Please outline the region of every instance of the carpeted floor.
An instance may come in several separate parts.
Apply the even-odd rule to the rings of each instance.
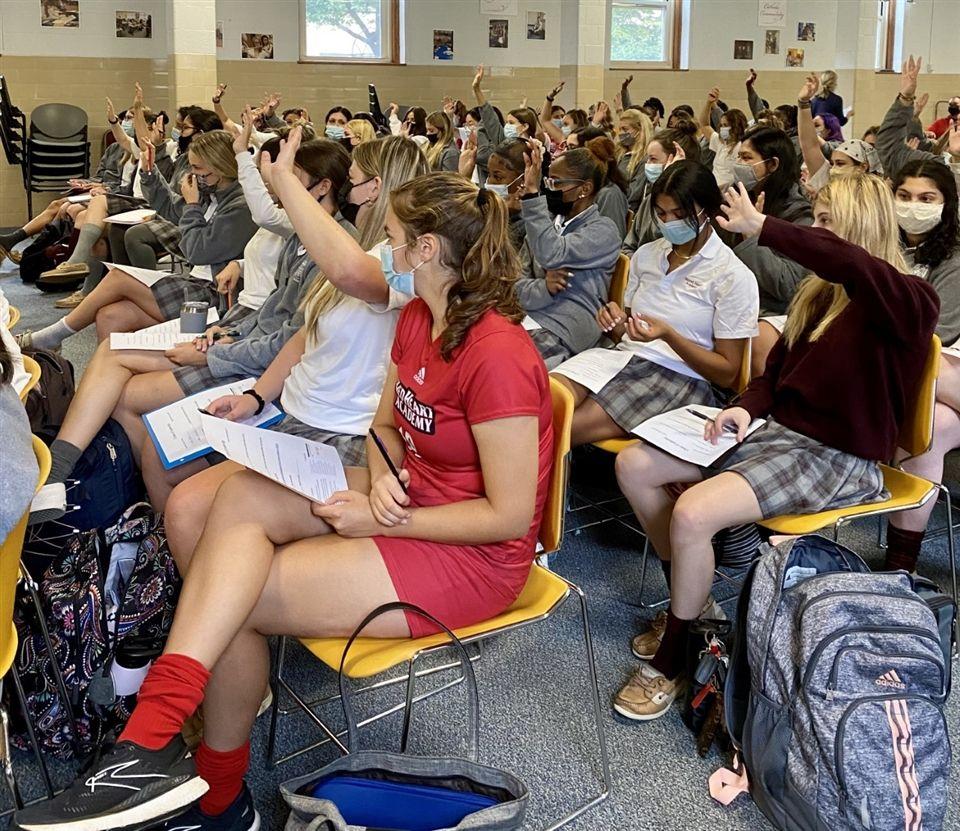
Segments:
[[[613,792],[605,802],[571,824],[571,828],[714,831],[770,828],[747,796],[724,809],[707,795],[707,777],[722,761],[718,755],[698,759],[691,734],[682,726],[676,710],[656,722],[642,726],[613,715],[609,700],[636,665],[628,643],[652,613],[638,610],[640,557],[636,536],[612,523],[566,534],[562,550],[551,559],[551,568],[580,585],[587,593],[603,708],[603,728],[610,752]],[[571,598],[551,619],[490,642],[476,668],[481,702],[481,760],[513,771],[527,783],[531,793],[526,829],[543,828],[601,789],[598,751],[589,708],[583,644],[576,604]],[[266,830],[281,829],[287,816],[276,786],[284,780],[320,767],[336,756],[329,744],[274,770],[265,766],[266,716],[256,725],[250,780]],[[449,690],[416,706],[412,747],[421,753],[459,752],[466,731],[462,687]],[[19,331],[57,320],[51,297],[21,283],[6,263],[0,269],[0,288],[23,315]],[[311,695],[333,693],[335,676],[294,646],[288,661],[288,674]],[[609,460],[578,454],[574,464],[574,487],[582,490],[611,487]],[[844,541],[873,564],[880,563],[876,523],[868,520],[845,533]],[[926,543],[920,570],[945,586],[950,580],[943,536]],[[304,717],[292,716],[281,720],[281,751],[316,739],[316,733]],[[399,721],[394,715],[362,731],[364,747],[389,748],[396,746]],[[63,352],[81,369],[96,346],[92,331],[68,339]],[[360,697],[359,712],[368,714],[381,701],[400,702],[401,689]],[[662,598],[665,588],[659,567],[649,569],[645,602]],[[960,789],[952,785],[947,829],[960,828]],[[947,709],[951,735],[958,736],[960,705],[954,694]],[[570,529],[593,518],[589,511],[570,513]],[[331,724],[342,725],[342,716],[330,705],[323,712]],[[64,785],[71,775],[70,766],[57,766],[58,783]],[[34,772],[27,758],[17,757],[26,778]],[[930,527],[944,526],[939,510]],[[959,781],[956,759],[950,781]]]

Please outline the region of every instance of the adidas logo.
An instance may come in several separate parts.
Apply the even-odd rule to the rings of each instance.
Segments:
[[[894,670],[890,670],[879,677],[875,680],[875,685],[900,690],[907,690],[907,685],[901,681],[898,675]]]
[[[423,385],[425,381],[425,367],[421,367],[418,371],[414,376],[414,381],[421,385]]]

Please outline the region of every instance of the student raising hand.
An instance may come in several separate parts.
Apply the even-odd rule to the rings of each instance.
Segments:
[[[541,146],[534,142],[529,144],[529,150],[524,153],[525,163],[525,167],[523,185],[525,193],[530,194],[539,194],[542,171],[542,151]]]
[[[915,94],[918,83],[918,79],[922,65],[922,56],[918,56],[915,60],[912,53],[903,64],[900,82],[900,95],[908,99],[912,99]]]
[[[721,208],[724,215],[715,217],[721,228],[732,233],[738,233],[745,237],[750,237],[759,235],[766,217],[752,203],[746,189],[742,183],[738,183],[736,187],[729,188],[724,196],[725,203]]]
[[[140,160],[142,173],[150,173],[154,170],[155,156],[155,148],[151,142],[143,139],[140,143],[141,155]]]
[[[233,141],[233,151],[238,155],[247,151],[250,146],[250,142],[255,120],[255,116],[250,105],[246,103],[242,115],[242,129]]]
[[[292,129],[285,140],[281,140],[279,153],[275,161],[271,161],[270,154],[265,152],[261,154],[261,171],[265,180],[270,181],[276,176],[288,173],[293,174],[295,156],[300,146],[302,138],[302,128],[298,125]]]

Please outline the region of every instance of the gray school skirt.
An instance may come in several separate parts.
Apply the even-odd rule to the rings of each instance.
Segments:
[[[714,389],[707,381],[680,374],[639,356],[632,356],[626,366],[597,393],[589,393],[590,397],[597,402],[610,418],[626,431],[630,431],[642,422],[652,417],[686,405],[722,406],[722,402]]]
[[[574,353],[554,334],[543,328],[529,332],[530,336],[548,369],[554,369],[564,361],[572,357]]]
[[[338,451],[343,466],[366,467],[366,445],[364,436],[351,435],[335,433],[308,425],[290,414],[285,414],[282,420],[268,429],[289,434],[334,447]]]
[[[185,396],[190,396],[214,387],[239,381],[250,376],[244,375],[232,375],[220,377],[214,376],[208,366],[181,366],[172,370],[175,378]]]
[[[741,475],[755,492],[764,519],[787,514],[805,514],[883,500],[890,497],[884,486],[882,473],[877,463],[834,449],[770,420],[714,466],[701,469],[707,478],[730,470]]]

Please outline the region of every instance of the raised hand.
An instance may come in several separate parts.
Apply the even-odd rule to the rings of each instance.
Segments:
[[[734,233],[738,233],[745,237],[757,236],[762,229],[765,217],[751,202],[748,192],[742,183],[738,183],[736,187],[729,187],[724,196],[725,205],[720,206],[724,216],[717,215],[716,219],[721,228]]]
[[[246,104],[242,114],[242,129],[239,134],[235,137],[233,144],[234,153],[238,155],[247,151],[250,146],[250,141],[254,124],[256,118],[250,105]]]
[[[950,126],[949,130],[949,134],[947,147],[948,151],[952,156],[960,158],[960,121]]]
[[[681,161],[686,159],[685,150],[676,142],[673,143],[674,150],[673,154],[669,156],[665,168],[676,162]]]
[[[630,86],[634,78],[633,74],[629,74],[622,82],[621,85],[621,89],[625,89]]]
[[[708,92],[707,96],[707,100],[711,105],[715,105],[719,101],[720,95],[720,90],[718,87],[714,87]]]
[[[215,94],[212,98],[213,103],[219,104],[226,90],[228,85],[224,83],[218,83]]]
[[[472,86],[475,91],[479,90],[485,75],[484,65],[482,64],[477,66],[475,75],[472,84]]]
[[[292,129],[285,140],[281,140],[280,151],[275,161],[271,161],[270,153],[261,153],[261,172],[265,180],[271,180],[279,174],[293,173],[296,153],[300,146],[302,138],[302,127],[298,125]]]
[[[745,82],[748,87],[753,85],[757,81],[758,76],[754,68],[750,68],[749,72]]]
[[[273,92],[267,94],[262,104],[263,112],[269,117],[273,115],[281,100],[281,95],[277,92]]]
[[[806,102],[812,99],[819,89],[820,82],[816,74],[811,73],[806,76],[805,80],[798,93],[798,100]]]
[[[542,150],[539,143],[530,143],[528,151],[524,153],[525,163],[526,161],[523,182],[523,186],[526,193],[535,194],[539,193],[542,174]]]
[[[164,124],[165,126],[164,116],[161,114],[156,116],[153,124],[150,129],[149,138],[151,144],[156,145],[160,144],[163,140],[164,134]]]
[[[900,94],[906,98],[910,98],[915,95],[918,83],[918,79],[922,65],[922,57],[918,56],[915,60],[912,53],[903,64],[900,82]]]
[[[144,99],[142,86],[139,82],[135,82],[135,93],[133,107],[135,109],[143,109],[144,105]]]
[[[459,173],[466,178],[471,178],[475,168],[478,148],[476,131],[470,131],[467,139],[464,143],[460,153],[458,168]]]
[[[550,98],[554,98],[560,94],[565,86],[565,81],[561,80],[551,91],[549,95]]]
[[[442,99],[442,108],[445,113],[449,116],[453,116],[455,109],[455,103],[453,98],[449,96],[444,96]]]
[[[155,156],[155,146],[148,140],[141,140],[140,145],[141,153],[140,162],[141,172],[150,173],[154,170]]]
[[[116,111],[111,99],[108,96],[106,99],[106,110],[108,123],[112,123],[113,121],[117,119]]]
[[[914,106],[914,116],[918,118],[925,108],[929,100],[929,93],[924,93],[917,97]],[[853,113],[852,110],[848,115],[848,117],[852,117]]]

